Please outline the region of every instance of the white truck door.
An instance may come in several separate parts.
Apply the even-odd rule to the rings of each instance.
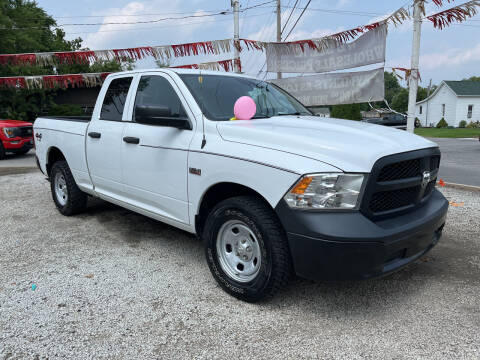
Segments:
[[[106,91],[102,90],[97,100],[102,102],[101,108],[96,107],[90,124],[87,131],[86,144],[87,159],[90,175],[96,191],[99,194],[104,195],[118,200],[123,192],[121,148],[123,132],[127,122],[123,121],[125,104],[128,98],[128,93],[133,77],[126,77],[114,78],[110,83]]]
[[[187,176],[188,172],[188,153],[189,145],[193,137],[194,131],[164,126],[140,123],[139,117],[135,116],[135,109],[140,106],[162,107],[170,111],[170,117],[188,117],[193,129],[195,129],[194,117],[176,84],[169,75],[157,73],[150,75],[144,75],[137,79],[138,85],[132,111],[132,121],[126,125],[122,144],[123,170],[123,182],[125,186],[125,192],[131,204],[171,220],[185,224],[190,224],[188,209]]]

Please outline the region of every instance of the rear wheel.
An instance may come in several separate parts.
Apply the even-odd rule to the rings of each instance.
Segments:
[[[51,190],[53,199],[57,208],[63,215],[68,216],[79,213],[86,208],[87,200],[87,195],[78,188],[73,177],[66,161],[57,161],[52,167],[50,174]]]
[[[274,295],[280,289],[287,284],[291,274],[292,265],[285,232],[272,209],[260,199],[252,196],[241,196],[224,200],[215,207],[207,218],[203,234],[207,261],[212,274],[221,287],[228,293],[239,299],[250,302],[255,302]]]

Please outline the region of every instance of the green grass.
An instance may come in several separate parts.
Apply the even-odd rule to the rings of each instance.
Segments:
[[[415,134],[425,137],[450,138],[472,138],[480,136],[480,128],[473,129],[467,128],[457,128],[451,129],[443,128],[439,129],[435,128],[419,128],[415,130]]]

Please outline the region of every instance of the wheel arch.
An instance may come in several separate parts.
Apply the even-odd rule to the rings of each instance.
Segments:
[[[54,163],[58,161],[66,161],[66,158],[62,151],[57,147],[56,146],[52,146],[48,149],[46,159],[46,166],[47,176],[50,177],[51,169]]]
[[[200,199],[195,218],[195,228],[197,235],[201,235],[206,218],[210,212],[218,203],[231,197],[249,195],[258,197],[263,201],[271,208],[271,206],[265,197],[263,196],[257,191],[248,186],[233,182],[220,182],[210,186],[204,193]]]

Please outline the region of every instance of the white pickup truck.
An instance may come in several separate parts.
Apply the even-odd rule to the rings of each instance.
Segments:
[[[364,279],[388,274],[421,257],[439,241],[446,218],[448,202],[435,187],[441,154],[436,144],[407,132],[359,122],[317,117],[291,96],[273,84],[239,75],[203,71],[158,69],[118,73],[108,76],[101,90],[91,119],[77,118],[38,118],[34,125],[37,162],[41,170],[50,180],[53,199],[60,212],[68,216],[82,211],[86,206],[88,195],[100,198],[198,235],[204,242],[207,262],[214,278],[225,291],[240,299],[253,302],[272,295],[286,284],[293,274],[316,280]],[[251,120],[231,121],[235,101],[242,96],[250,96],[256,102],[256,114]]]

